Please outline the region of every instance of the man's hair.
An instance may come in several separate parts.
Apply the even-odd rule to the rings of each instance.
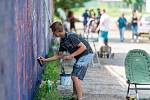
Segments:
[[[61,22],[55,21],[57,22],[55,22],[49,27],[51,28],[53,32],[63,32],[63,26]]]
[[[106,11],[104,8],[103,10],[104,14]]]

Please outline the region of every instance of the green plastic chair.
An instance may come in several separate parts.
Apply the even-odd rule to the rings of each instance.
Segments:
[[[135,90],[136,94],[136,96],[137,100],[139,100],[139,98],[137,90],[150,90],[150,88],[137,88],[137,85],[150,85],[150,57],[148,53],[143,50],[139,49],[132,49],[134,50],[130,50],[127,55],[125,59],[125,71],[128,85],[127,96],[128,97],[130,89]],[[131,88],[130,85],[131,84],[135,85],[135,88]]]

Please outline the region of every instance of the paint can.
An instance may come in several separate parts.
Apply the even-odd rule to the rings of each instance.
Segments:
[[[71,74],[70,74],[62,73],[64,74],[60,74],[60,85],[67,86],[68,86],[72,85]]]

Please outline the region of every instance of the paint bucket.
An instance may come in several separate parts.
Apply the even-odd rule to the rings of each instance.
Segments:
[[[68,86],[72,85],[71,74],[60,74],[60,85],[67,86]]]

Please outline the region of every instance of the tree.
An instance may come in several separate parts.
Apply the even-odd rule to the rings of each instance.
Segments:
[[[127,5],[128,6],[133,2],[130,0],[123,0]]]
[[[122,0],[126,3],[127,3],[128,6],[131,5],[133,6],[133,10],[140,10],[138,11],[142,12],[142,9],[145,2],[144,1],[146,0]]]
[[[84,2],[91,1],[89,0],[52,0],[54,1],[54,5],[55,9],[54,7],[55,11],[55,15],[58,16],[57,9],[60,8],[65,9],[63,8],[67,9],[70,9],[75,7],[79,7],[83,6]]]
[[[90,1],[88,0],[54,0],[55,9],[56,8],[65,8],[69,9],[77,6],[83,6],[83,3],[87,1]]]

